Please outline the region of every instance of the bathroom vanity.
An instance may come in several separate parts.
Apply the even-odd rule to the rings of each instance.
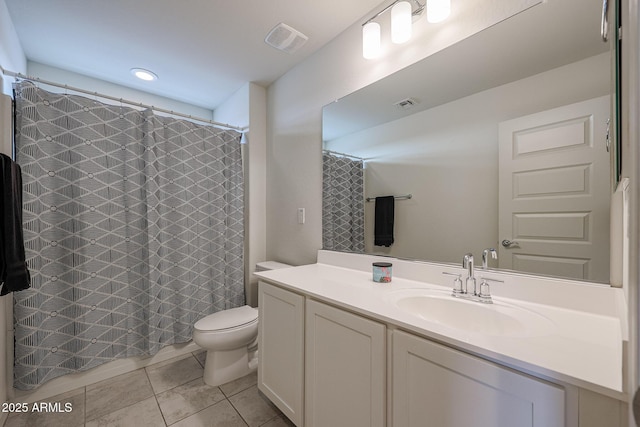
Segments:
[[[259,273],[259,349],[258,387],[296,426],[457,426],[612,427],[625,425],[628,399],[622,391],[622,348],[626,340],[624,297],[621,290],[604,286],[493,271],[478,271],[475,275],[503,281],[492,283],[493,305],[452,298],[453,277],[441,273],[465,274],[461,267],[392,259],[394,276],[391,283],[375,283],[371,276],[371,263],[384,259],[374,256],[320,251],[317,264]]]

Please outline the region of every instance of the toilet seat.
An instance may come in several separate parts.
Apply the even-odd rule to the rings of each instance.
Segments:
[[[194,329],[202,332],[225,331],[242,328],[258,322],[258,310],[252,307],[245,305],[245,306],[224,310],[208,315],[194,323]]]

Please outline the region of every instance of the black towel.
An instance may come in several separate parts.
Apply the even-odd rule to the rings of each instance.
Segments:
[[[6,155],[0,153],[0,192],[0,219],[0,282],[3,283],[0,295],[5,295],[10,292],[23,290],[30,287],[30,275],[26,263],[22,223],[22,179],[20,166]]]
[[[394,210],[395,196],[385,196],[383,197],[376,197],[375,202],[375,218],[374,241],[374,245],[388,247],[392,245],[394,241],[393,233],[394,225]]]

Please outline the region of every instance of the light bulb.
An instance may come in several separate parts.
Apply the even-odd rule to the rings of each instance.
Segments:
[[[412,22],[412,8],[410,3],[406,1],[401,1],[394,5],[391,10],[391,38],[393,43],[399,44],[407,42],[411,38]]]
[[[136,77],[142,80],[149,81],[157,80],[158,76],[154,73],[148,70],[143,69],[139,68],[133,68],[129,71]]]
[[[427,18],[428,22],[432,23],[436,23],[440,22],[444,20],[449,16],[451,7],[450,0],[428,0],[427,3]]]
[[[369,22],[363,26],[363,57],[366,59],[372,59],[376,57],[380,54],[381,39],[380,30],[380,25],[375,22]]]

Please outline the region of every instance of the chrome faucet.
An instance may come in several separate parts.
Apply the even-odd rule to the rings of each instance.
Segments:
[[[481,276],[482,281],[479,287],[476,286],[476,279],[474,276],[474,259],[473,254],[468,253],[463,256],[462,268],[467,269],[467,277],[463,282],[461,279],[462,274],[449,272],[442,272],[446,275],[455,276],[452,296],[458,298],[479,302],[487,304],[492,304],[492,299],[490,291],[489,281],[496,282],[504,282],[502,280]],[[495,249],[489,248],[483,251],[483,269],[487,269],[488,255],[497,260],[497,254]]]
[[[464,292],[462,293],[470,293],[473,288],[473,296],[477,295],[476,282],[474,275],[474,258],[472,253],[468,253],[464,255],[463,260],[462,266],[467,269],[467,277],[465,281]]]
[[[488,267],[488,257],[490,254],[492,259],[496,259],[498,258],[496,250],[492,248],[488,248],[483,251],[482,256],[482,269],[487,271]]]

